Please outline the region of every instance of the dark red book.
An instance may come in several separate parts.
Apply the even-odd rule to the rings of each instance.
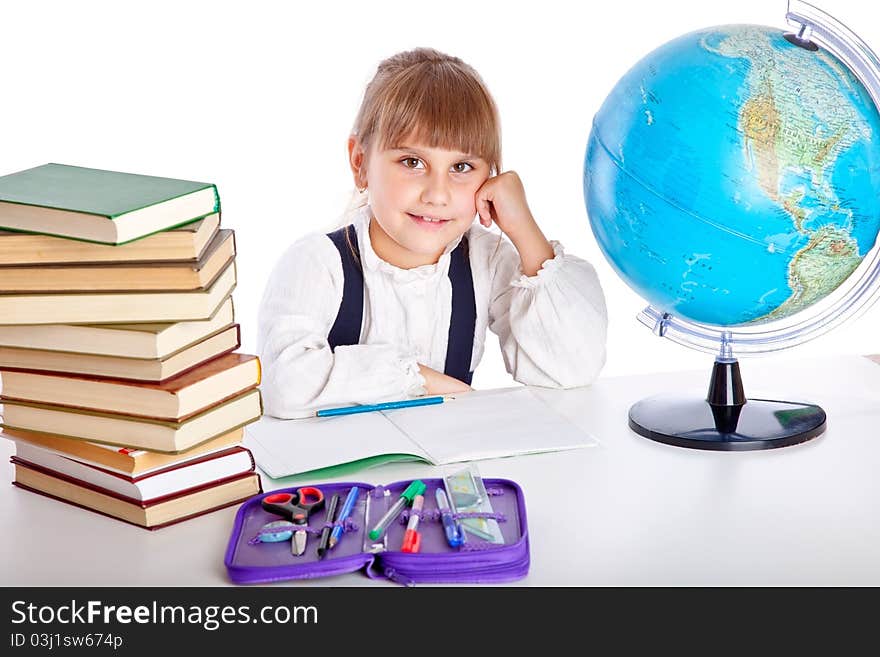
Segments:
[[[261,376],[260,362],[257,356],[235,352],[219,356],[203,363],[182,374],[159,383],[87,376],[66,373],[0,369],[3,385],[1,399],[54,405],[172,421],[182,421],[259,385]]]
[[[28,452],[26,456],[43,461],[44,465],[26,460],[20,456],[11,457],[15,470],[14,484],[18,487],[150,529],[156,529],[240,502],[263,491],[259,476],[254,471],[254,462],[248,449],[240,446],[134,478],[90,465],[77,462],[39,448],[34,449],[47,452],[48,456]],[[135,488],[144,499],[120,493],[126,486]],[[56,458],[67,459],[70,463],[56,463]],[[211,473],[217,474],[218,478],[211,478]]]

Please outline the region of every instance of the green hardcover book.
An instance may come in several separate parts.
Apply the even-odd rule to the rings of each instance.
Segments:
[[[122,244],[190,222],[220,210],[219,196],[214,184],[102,170],[50,163],[23,171],[0,177],[0,228],[9,230],[50,235],[106,244]]]

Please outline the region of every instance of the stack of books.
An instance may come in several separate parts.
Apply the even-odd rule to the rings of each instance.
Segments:
[[[14,485],[152,529],[234,504],[262,491],[252,456],[241,443],[245,426],[261,417],[260,364],[256,356],[240,353],[240,327],[235,322],[232,295],[236,282],[234,232],[220,227],[219,197],[214,184],[51,164],[0,177],[0,372],[3,436],[16,443]]]

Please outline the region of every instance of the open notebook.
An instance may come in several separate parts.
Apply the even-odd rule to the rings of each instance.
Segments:
[[[250,448],[259,467],[273,479],[341,465],[337,474],[392,461],[413,460],[439,465],[457,462],[569,449],[597,445],[597,441],[551,408],[526,388],[468,392],[442,404],[334,417],[282,420],[266,416],[246,428],[245,444]]]

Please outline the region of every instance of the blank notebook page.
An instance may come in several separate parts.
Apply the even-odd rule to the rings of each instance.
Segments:
[[[383,414],[429,455],[434,463],[439,464],[576,448],[597,445],[596,440],[555,411],[525,388],[487,392],[465,393],[438,405],[383,411]]]
[[[251,449],[258,464],[271,478],[280,478],[288,475],[350,462],[381,454],[419,454],[418,447],[391,424],[380,412],[370,412],[359,414],[334,417],[286,420],[264,416],[256,423],[247,427],[246,445]]]

